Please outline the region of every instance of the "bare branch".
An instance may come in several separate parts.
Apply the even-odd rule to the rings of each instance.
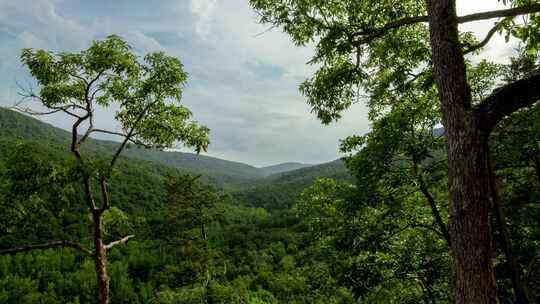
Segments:
[[[91,177],[87,176],[85,177],[84,178],[85,194],[87,202],[89,205],[90,209],[95,211],[97,209],[94,197],[92,190],[92,186]]]
[[[143,142],[132,137],[129,141],[134,144],[138,146],[141,146],[148,149],[153,147],[152,146],[152,145],[147,144]],[[133,136],[135,136],[134,134]]]
[[[440,235],[444,238],[449,246],[451,246],[451,238],[448,230],[446,225],[442,219],[436,204],[435,200],[429,191],[423,180],[420,180],[420,189],[422,193],[425,197],[430,207],[433,216],[436,223],[439,227],[440,231]]]
[[[99,72],[94,79],[87,83],[87,89],[85,95],[86,99],[88,100],[90,95],[89,94],[92,87],[95,82],[99,80],[99,78],[105,73],[104,69],[103,71]],[[93,96],[95,93],[94,91]]]
[[[443,220],[438,209],[436,202],[434,198],[431,194],[422,175],[418,171],[418,164],[414,161],[413,168],[414,174],[416,177],[417,182],[420,190],[426,199],[431,210],[432,215],[436,224],[438,225],[443,238],[444,238],[449,246],[451,246],[451,238],[446,224]]]
[[[91,130],[91,133],[102,133],[112,135],[124,137],[128,136],[127,135],[127,134],[119,132],[111,131],[103,129],[97,129],[95,128]]]
[[[102,178],[100,181],[100,185],[102,197],[102,205],[100,209],[99,208],[99,212],[102,212],[110,208],[110,200],[107,186],[107,182],[106,179]]]
[[[477,44],[469,47],[468,49],[464,50],[464,54],[467,54],[473,52],[486,46],[494,35],[501,27],[504,23],[503,21],[496,23],[494,27],[492,27],[483,40]]]
[[[41,244],[25,246],[21,247],[17,247],[9,249],[0,250],[0,256],[5,255],[11,255],[16,254],[22,252],[27,252],[35,250],[43,250],[48,249],[65,247],[72,248],[76,249],[90,257],[94,256],[93,252],[85,247],[81,244],[77,242],[65,240],[60,241],[54,241]]]
[[[53,114],[62,111],[62,109],[58,109],[44,112],[41,112],[35,111],[27,107],[28,108],[22,108],[18,106],[12,106],[11,109],[24,113],[28,114],[32,116],[43,116]]]
[[[253,36],[256,37],[254,38],[261,36],[274,29],[278,26],[274,24],[263,31]]]
[[[122,238],[122,239],[115,241],[112,242],[104,246],[105,249],[108,250],[114,247],[115,246],[125,244],[132,238],[136,236],[134,235],[129,235],[127,236]]]
[[[33,110],[29,107],[23,108],[17,105],[10,107],[12,109],[33,116],[43,116],[52,114],[60,112],[63,112],[71,116],[79,119],[82,117],[78,115],[68,110],[68,109],[72,107],[70,104],[70,106],[62,107],[48,107],[49,111],[42,112]]]

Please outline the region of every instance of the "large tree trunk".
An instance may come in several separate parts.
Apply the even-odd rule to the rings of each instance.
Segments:
[[[93,214],[94,223],[94,227],[95,263],[95,268],[97,277],[98,289],[98,304],[109,304],[109,278],[107,274],[107,250],[103,242],[102,231],[102,212],[97,210]]]
[[[488,147],[483,142],[485,137],[471,120],[468,124],[460,127],[448,127],[448,133],[447,146],[449,158],[449,177],[450,209],[449,230],[452,242],[452,252],[454,260],[455,282],[455,303],[498,303],[495,279],[491,262],[491,233],[489,215],[491,204],[488,163]],[[456,115],[450,112],[449,116]],[[457,116],[452,119],[457,120]],[[461,118],[460,120],[470,120]]]
[[[480,304],[487,303],[498,303],[496,285],[491,260],[491,231],[489,221],[489,214],[491,203],[488,158],[489,153],[486,141],[489,135],[472,109],[470,88],[467,83],[466,69],[458,35],[455,0],[427,0],[434,73],[440,96],[443,121],[446,133],[446,144],[448,156],[448,179],[450,202],[449,232],[450,232],[455,275],[455,302]]]

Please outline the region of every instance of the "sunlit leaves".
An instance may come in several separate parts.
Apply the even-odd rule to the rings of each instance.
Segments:
[[[115,207],[112,207],[104,213],[102,221],[103,225],[103,231],[107,236],[116,237],[119,235],[127,235],[132,230],[131,227],[128,216],[120,209]]]

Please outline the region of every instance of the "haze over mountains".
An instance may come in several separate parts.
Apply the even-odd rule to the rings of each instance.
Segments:
[[[124,152],[123,156],[152,162],[176,168],[195,174],[201,174],[211,179],[220,186],[236,186],[260,181],[266,183],[273,180],[284,178],[283,173],[294,172],[300,174],[300,180],[304,176],[319,176],[319,170],[324,170],[329,164],[312,165],[295,162],[290,162],[259,168],[246,164],[192,153],[176,152],[168,152],[132,147]],[[28,116],[0,106],[0,138],[13,138],[33,141],[49,145],[68,146],[70,139],[70,133]],[[112,153],[119,143],[111,141],[91,139],[83,148],[96,153]],[[345,169],[341,161],[330,163],[337,171],[341,171],[345,174]]]
[[[266,176],[279,173],[300,169],[312,166],[314,166],[310,164],[306,164],[297,162],[285,162],[287,163],[283,163],[270,166],[262,167],[261,168],[264,172]]]

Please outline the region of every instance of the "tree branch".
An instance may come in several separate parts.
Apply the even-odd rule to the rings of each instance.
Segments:
[[[486,46],[494,35],[500,28],[503,24],[503,21],[496,23],[494,27],[488,32],[486,36],[482,41],[475,45],[469,46],[469,48],[465,50],[464,49],[464,54],[467,54],[473,52]]]
[[[405,17],[396,21],[390,22],[379,28],[364,29],[364,30],[355,33],[355,36],[364,37],[359,40],[359,44],[363,44],[368,43],[375,39],[380,37],[390,30],[399,28],[410,25],[429,22],[429,16],[414,16],[410,17]],[[540,4],[531,4],[525,6],[507,9],[497,10],[472,14],[458,17],[458,23],[465,23],[503,17],[515,17],[519,15],[529,14],[531,13],[540,12]]]
[[[411,223],[410,226],[414,228],[423,228],[429,230],[433,232],[437,235],[442,238],[445,238],[444,234],[440,231],[431,226],[419,223]]]
[[[17,111],[33,116],[41,116],[53,114],[59,112],[63,112],[78,119],[82,117],[68,110],[71,109],[84,109],[84,108],[74,103],[66,105],[67,106],[59,107],[47,106],[43,99],[30,91],[29,93],[18,93],[23,98],[13,106],[11,108]],[[37,99],[51,111],[42,112],[36,111],[28,107],[23,108],[19,106],[27,99]]]
[[[17,247],[9,249],[0,250],[0,256],[5,255],[11,255],[16,254],[22,252],[27,252],[35,250],[42,250],[56,248],[65,247],[72,248],[76,249],[90,257],[94,256],[93,252],[85,247],[81,243],[65,240],[61,241],[54,241],[41,244],[25,246],[21,247]]]
[[[107,182],[105,178],[103,178],[100,180],[100,184],[102,196],[102,205],[99,211],[102,212],[110,208],[110,200],[108,191],[107,186]]]
[[[122,239],[115,241],[112,242],[104,246],[105,249],[108,250],[114,247],[115,246],[125,244],[132,238],[136,236],[134,235],[129,235],[127,236],[122,238]]]
[[[531,4],[519,7],[512,8],[508,9],[497,10],[472,14],[458,17],[458,23],[465,23],[496,18],[507,17],[515,17],[520,15],[529,14],[533,13],[540,12],[540,3],[534,3],[536,4]]]
[[[520,109],[531,106],[540,100],[540,69],[530,74],[526,77],[506,85],[493,91],[494,92],[480,103],[475,110],[476,115],[480,120],[480,127],[490,131],[505,117],[515,112]]]
[[[149,109],[157,102],[155,101],[154,101],[145,106],[136,119],[127,135],[125,136],[125,140],[123,141],[111,160],[110,164],[110,168],[113,168],[115,164],[121,153],[127,144],[128,142],[132,141],[132,137],[134,134],[136,128],[140,122],[144,117]]]
[[[451,238],[448,230],[446,225],[442,219],[441,215],[440,214],[435,201],[422,179],[420,182],[420,189],[422,193],[425,197],[430,207],[433,216],[436,223],[439,227],[440,230],[443,237],[446,241],[449,246],[451,246]]]
[[[418,165],[415,161],[413,165],[413,170],[417,180],[418,185],[422,194],[423,194],[426,199],[431,210],[431,212],[436,224],[438,225],[443,237],[446,241],[449,247],[451,247],[451,238],[447,226],[444,222],[441,216],[434,198],[431,194],[428,188],[424,179],[418,171]]]

